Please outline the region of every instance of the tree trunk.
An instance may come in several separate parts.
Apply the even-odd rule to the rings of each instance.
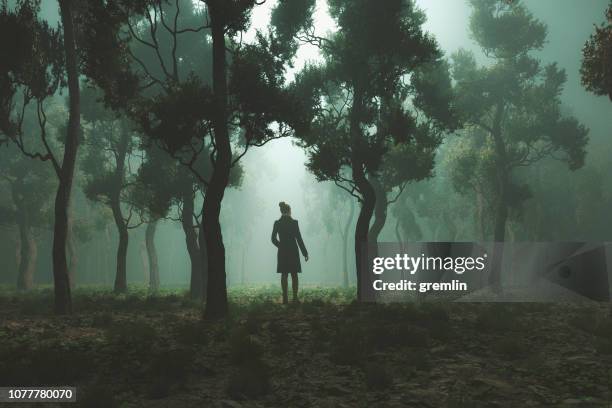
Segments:
[[[492,263],[491,273],[489,277],[489,283],[495,292],[501,292],[501,271],[503,263],[503,246],[502,244],[505,240],[505,235],[508,213],[508,192],[509,178],[507,166],[506,148],[502,136],[501,125],[505,108],[501,102],[497,106],[492,129],[492,135],[494,140],[496,156],[496,175],[498,186],[498,198],[496,206],[494,234],[494,251]]]
[[[499,198],[499,202],[497,205],[495,220],[494,241],[493,257],[491,263],[491,272],[489,276],[489,284],[494,292],[498,293],[501,292],[501,275],[503,263],[503,243],[505,239],[505,232],[507,220],[507,206],[504,200],[505,195],[503,192]]]
[[[394,230],[395,232],[396,240],[398,244],[400,253],[404,253],[404,249],[403,244],[404,241],[401,234],[401,229],[399,215],[396,221]],[[406,272],[403,268],[401,271],[401,279],[405,279],[406,277]]]
[[[364,301],[364,296],[363,287],[370,284],[369,264],[367,247],[370,222],[373,215],[376,202],[375,192],[373,187],[366,177],[363,155],[367,153],[367,149],[364,145],[362,138],[362,133],[360,125],[364,100],[364,95],[361,88],[358,84],[354,89],[353,103],[350,114],[351,154],[352,179],[361,195],[362,200],[355,231],[355,253],[357,288],[357,301]]]
[[[354,218],[355,206],[354,202],[351,198],[350,205],[349,216],[342,232],[343,264],[343,286],[347,289],[349,285],[348,262],[348,240],[350,227]]]
[[[37,256],[37,246],[30,227],[28,217],[25,211],[21,211],[17,218],[19,230],[20,253],[19,257],[18,272],[17,289],[21,291],[31,290],[33,287],[33,279],[36,266]]]
[[[374,189],[376,196],[376,201],[374,215],[374,221],[369,230],[368,240],[371,244],[375,244],[378,242],[378,238],[385,225],[387,217],[387,213],[388,201],[386,192],[380,183],[375,177],[371,177],[370,181]]]
[[[403,239],[401,235],[400,221],[397,217],[394,229],[396,240],[400,246],[400,248],[403,242]]]
[[[76,245],[74,237],[73,226],[73,217],[74,216],[70,215],[68,223],[67,253],[69,261],[68,264],[68,273],[70,284],[71,289],[75,288],[76,280],[76,274],[78,263],[78,254],[76,249]]]
[[[20,233],[18,229],[15,236],[15,263],[16,269],[18,272],[21,264],[21,242]]]
[[[202,281],[202,298],[206,299],[208,287],[208,254],[207,249],[206,238],[202,231],[203,231],[203,225],[200,225],[199,232],[197,235],[199,254],[200,274]]]
[[[158,258],[154,240],[157,226],[157,220],[154,221],[148,223],[146,228],[145,235],[145,239],[148,259],[149,271],[149,290],[152,292],[158,292],[160,284],[159,269]]]
[[[127,290],[127,255],[129,238],[127,224],[126,224],[122,214],[118,197],[116,197],[111,204],[111,207],[116,226],[119,234],[119,240],[116,259],[116,273],[114,285],[114,291],[117,293],[125,293]]]
[[[477,221],[476,219],[479,234],[482,241],[485,241],[487,236],[486,232],[485,215],[485,199],[483,194],[480,190],[476,190],[475,193],[477,201],[477,211],[476,215]]]
[[[497,242],[504,242],[505,240],[506,227],[508,214],[508,210],[506,200],[506,189],[505,182],[500,182],[502,183],[500,195],[496,208],[495,220],[494,241]]]
[[[140,255],[143,267],[143,281],[145,285],[148,285],[150,281],[150,273],[148,256],[147,251],[146,244],[145,242],[141,242],[140,251]]]
[[[104,244],[105,242],[104,248],[104,252],[105,256],[103,258],[104,276],[104,280],[105,284],[110,284],[112,277],[110,274],[111,269],[110,266],[110,260],[112,257],[112,248],[110,232],[110,223],[105,226],[104,231],[104,239],[105,237]]]
[[[114,219],[119,235],[119,242],[117,251],[116,268],[116,274],[114,286],[115,293],[123,293],[127,291],[127,255],[129,238],[128,229],[128,223],[123,216],[121,206],[121,194],[125,177],[125,165],[129,143],[129,132],[122,126],[120,138],[117,148],[116,155],[116,167],[114,176],[115,190],[113,191],[110,204]]]
[[[198,242],[198,235],[193,225],[194,215],[194,195],[191,186],[182,193],[182,199],[183,205],[181,221],[182,226],[185,236],[186,247],[189,255],[191,271],[190,280],[190,297],[193,299],[202,299],[204,296],[204,280],[202,264],[202,259]]]
[[[228,307],[227,296],[225,261],[225,250],[219,217],[225,190],[228,184],[232,159],[232,155],[227,125],[228,121],[228,105],[225,39],[224,6],[220,0],[208,1],[211,24],[212,39],[213,69],[212,75],[214,104],[212,121],[215,145],[217,152],[210,180],[206,190],[203,207],[203,229],[206,242],[208,267],[208,277],[205,316],[208,319],[222,318],[226,316]]]
[[[54,211],[55,220],[52,252],[55,302],[55,313],[60,314],[67,314],[72,312],[71,294],[66,255],[66,244],[68,229],[68,215],[79,141],[80,125],[80,96],[78,67],[71,1],[67,0],[59,0],[61,19],[63,28],[64,44],[69,100],[69,116],[63,158],[59,173],[59,184],[56,196]]]

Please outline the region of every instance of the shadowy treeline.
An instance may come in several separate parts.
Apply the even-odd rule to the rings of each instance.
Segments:
[[[568,77],[563,67],[541,56],[547,45],[548,28],[522,1],[470,0],[469,33],[481,56],[465,49],[446,55],[432,34],[425,30],[426,14],[411,0],[380,3],[366,0],[280,0],[273,2],[210,0],[200,1],[58,1],[60,24],[55,28],[37,0],[0,5],[0,219],[3,259],[15,259],[17,288],[28,291],[52,269],[55,312],[66,315],[73,310],[71,290],[77,282],[107,283],[118,293],[126,293],[130,276],[140,275],[153,293],[160,289],[161,270],[187,268],[190,298],[204,301],[207,319],[227,316],[227,284],[245,284],[260,271],[255,270],[259,239],[270,234],[253,228],[265,206],[278,201],[256,187],[266,179],[265,161],[279,160],[288,152],[268,150],[267,143],[290,137],[301,150],[312,178],[299,185],[307,199],[304,215],[320,257],[316,268],[329,284],[356,285],[358,300],[367,281],[364,244],[386,241],[523,240],[608,240],[612,189],[605,179],[610,170],[610,141],[591,140],[588,123],[580,123],[562,96]],[[609,7],[582,50],[581,80],[587,91],[612,99],[610,48],[612,11]],[[308,48],[317,50],[317,60],[301,61],[300,52]],[[163,234],[179,250],[158,247]],[[322,26],[321,9],[334,24],[331,28]],[[269,11],[269,22],[257,21],[261,9]],[[272,151],[276,156],[263,158],[262,151]]]

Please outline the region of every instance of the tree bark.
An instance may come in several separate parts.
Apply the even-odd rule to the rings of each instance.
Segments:
[[[197,235],[199,254],[200,271],[199,275],[201,276],[202,282],[202,291],[204,300],[206,299],[208,287],[208,254],[207,249],[206,238],[202,231],[203,225],[200,225],[199,230],[200,231]]]
[[[342,232],[343,264],[343,286],[347,289],[349,285],[348,262],[348,240],[350,227],[352,223],[354,217],[355,207],[354,201],[350,199],[350,204],[349,215],[343,230]]]
[[[117,293],[125,293],[127,290],[127,255],[129,239],[128,229],[121,210],[119,199],[117,197],[111,204],[112,212],[119,235],[119,240],[116,258],[116,273],[114,285],[114,291]]]
[[[115,186],[110,198],[110,204],[114,219],[119,235],[119,241],[117,250],[116,269],[116,274],[114,286],[114,291],[118,293],[123,293],[127,291],[127,255],[129,240],[128,221],[124,218],[121,207],[121,194],[125,177],[125,165],[129,143],[129,132],[122,125],[120,138],[116,150],[116,167],[114,177]]]
[[[78,66],[74,28],[73,23],[72,6],[70,0],[59,0],[61,19],[63,28],[64,44],[69,100],[69,116],[62,164],[59,170],[59,184],[56,196],[54,211],[55,220],[52,252],[55,302],[55,313],[60,314],[67,314],[72,312],[71,294],[66,255],[66,244],[68,229],[68,214],[79,142],[80,124],[80,96]]]
[[[387,213],[388,201],[386,192],[379,181],[374,177],[370,177],[370,181],[374,189],[376,196],[376,201],[374,215],[374,221],[370,228],[368,237],[370,244],[375,244],[378,242],[378,238],[385,225],[387,217]]]
[[[206,190],[203,207],[203,219],[202,226],[206,242],[208,270],[207,297],[206,301],[205,318],[210,319],[222,318],[226,316],[228,308],[227,299],[225,251],[219,217],[224,193],[229,181],[232,155],[227,124],[228,120],[228,101],[225,38],[224,6],[221,0],[212,0],[208,2],[210,17],[212,37],[213,70],[212,74],[214,107],[212,121],[214,142],[217,152],[210,180]]]
[[[190,282],[190,297],[193,299],[202,299],[204,296],[204,290],[202,260],[200,249],[198,242],[198,235],[193,225],[194,215],[194,197],[191,185],[183,193],[182,199],[183,203],[181,222],[185,237],[186,245],[190,260],[191,271]]]
[[[149,271],[149,290],[152,292],[156,292],[159,290],[160,282],[158,258],[155,243],[155,236],[157,225],[157,220],[148,223],[146,228],[145,235],[145,239],[148,259]]]
[[[361,122],[362,112],[364,101],[364,92],[357,83],[353,88],[354,95],[350,115],[351,159],[352,179],[362,198],[360,210],[358,216],[355,232],[355,252],[357,287],[357,301],[365,301],[363,287],[370,284],[370,277],[368,265],[369,264],[367,247],[370,222],[373,215],[376,202],[376,195],[373,187],[366,177],[364,155],[367,154],[367,148],[364,144],[362,139]]]

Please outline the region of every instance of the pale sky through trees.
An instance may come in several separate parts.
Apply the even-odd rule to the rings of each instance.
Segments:
[[[254,148],[242,159],[246,174],[241,189],[228,189],[223,215],[228,221],[232,216],[234,202],[242,203],[241,210],[253,216],[250,235],[247,242],[249,254],[249,279],[254,282],[272,282],[276,280],[275,267],[275,248],[270,242],[272,222],[279,217],[278,201],[286,201],[292,206],[294,215],[303,227],[302,231],[312,259],[305,267],[307,273],[302,276],[306,282],[322,282],[326,280],[324,268],[331,264],[330,254],[324,255],[328,237],[314,228],[309,229],[307,225],[314,225],[319,216],[316,201],[320,199],[316,192],[325,190],[305,168],[306,154],[289,139],[273,141],[261,148]],[[567,71],[568,79],[563,96],[567,109],[592,130],[585,168],[610,157],[610,121],[604,119],[611,117],[609,100],[588,94],[581,85],[579,73],[582,46],[593,30],[593,25],[601,23],[608,0],[524,0],[525,5],[538,18],[548,25],[548,38],[543,50],[539,54],[543,62],[556,62]],[[489,62],[468,35],[470,8],[467,0],[416,0],[417,5],[428,15],[425,30],[434,35],[447,58],[460,48],[466,48],[474,52],[480,64]],[[168,221],[161,226],[157,236],[160,253],[162,280],[187,281],[187,257],[182,244],[182,233],[175,223]],[[252,41],[256,29],[265,29],[269,22],[270,12],[276,1],[267,0],[265,4],[254,8],[252,28],[242,37],[245,42]],[[328,14],[325,0],[318,0],[314,18],[317,35],[323,36],[335,30],[335,23]],[[293,67],[288,73],[288,80],[309,61],[322,62],[318,49],[312,45],[302,45],[299,50]],[[42,0],[42,15],[53,25],[58,23],[57,1],[53,0]],[[231,232],[224,232],[229,252],[238,249],[237,231]],[[136,277],[141,275],[140,258],[134,250],[129,275]],[[381,234],[382,240],[393,238],[392,227],[390,222]],[[230,275],[236,266],[230,261]],[[406,191],[410,195],[410,185]]]

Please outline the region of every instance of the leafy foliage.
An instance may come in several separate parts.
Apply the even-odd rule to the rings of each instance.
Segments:
[[[82,163],[82,170],[85,175],[86,182],[84,188],[85,194],[90,200],[101,202],[107,205],[128,201],[127,190],[130,181],[129,177],[133,177],[133,172],[130,173],[130,156],[136,148],[135,138],[126,119],[118,116],[108,109],[100,102],[99,93],[93,88],[85,88],[82,97],[84,107],[83,112],[83,117],[86,122],[85,141],[87,147],[85,156]]]
[[[419,180],[430,176],[433,167],[435,152],[444,131],[454,128],[457,124],[452,105],[452,90],[448,68],[434,39],[423,32],[421,27],[425,20],[423,14],[412,1],[392,1],[383,7],[371,2],[330,1],[330,12],[341,30],[329,38],[317,39],[326,58],[326,65],[320,68],[310,67],[311,72],[318,74],[313,85],[321,95],[313,122],[308,130],[302,133],[301,139],[309,154],[308,167],[319,180],[330,180],[343,184],[346,189],[360,194],[347,170],[351,167],[353,154],[359,154],[369,176],[380,177],[388,191],[411,180]],[[357,144],[351,140],[351,130],[356,122],[359,127],[359,140]]]
[[[11,224],[17,220],[27,220],[28,226],[47,228],[51,222],[51,199],[56,186],[52,168],[46,164],[33,161],[21,154],[15,145],[9,145],[0,148],[0,184],[5,184],[10,192],[6,197],[11,197],[11,204],[6,206],[0,205],[0,224]]]
[[[595,33],[593,33],[585,44],[583,50],[583,60],[580,72],[583,85],[590,91],[598,95],[608,95],[612,102],[612,3],[611,1],[605,14],[607,21],[595,28]]]
[[[12,139],[25,153],[23,121],[28,106],[32,100],[36,102],[41,137],[45,137],[44,128],[46,119],[44,115],[43,102],[57,92],[64,82],[63,40],[60,30],[51,28],[47,22],[39,19],[40,1],[22,1],[17,4],[14,10],[4,6],[0,10],[0,133],[5,139],[0,138],[0,142]],[[43,154],[27,151],[27,155],[45,160],[50,159],[50,151]]]
[[[566,73],[554,63],[544,66],[529,52],[541,48],[546,37],[546,27],[542,22],[534,18],[521,2],[508,2],[493,0],[474,0],[470,26],[473,36],[486,55],[490,56],[494,62],[489,66],[478,66],[472,53],[462,50],[453,55],[453,76],[456,81],[457,106],[464,120],[470,127],[465,132],[476,141],[463,146],[458,145],[451,157],[454,185],[464,191],[468,187],[479,195],[491,197],[490,205],[498,209],[500,200],[503,206],[516,208],[531,195],[526,185],[513,178],[513,171],[547,158],[554,158],[566,163],[571,171],[583,167],[588,136],[588,129],[574,118],[563,113],[560,96],[566,81]],[[504,239],[499,235],[494,239]]]

